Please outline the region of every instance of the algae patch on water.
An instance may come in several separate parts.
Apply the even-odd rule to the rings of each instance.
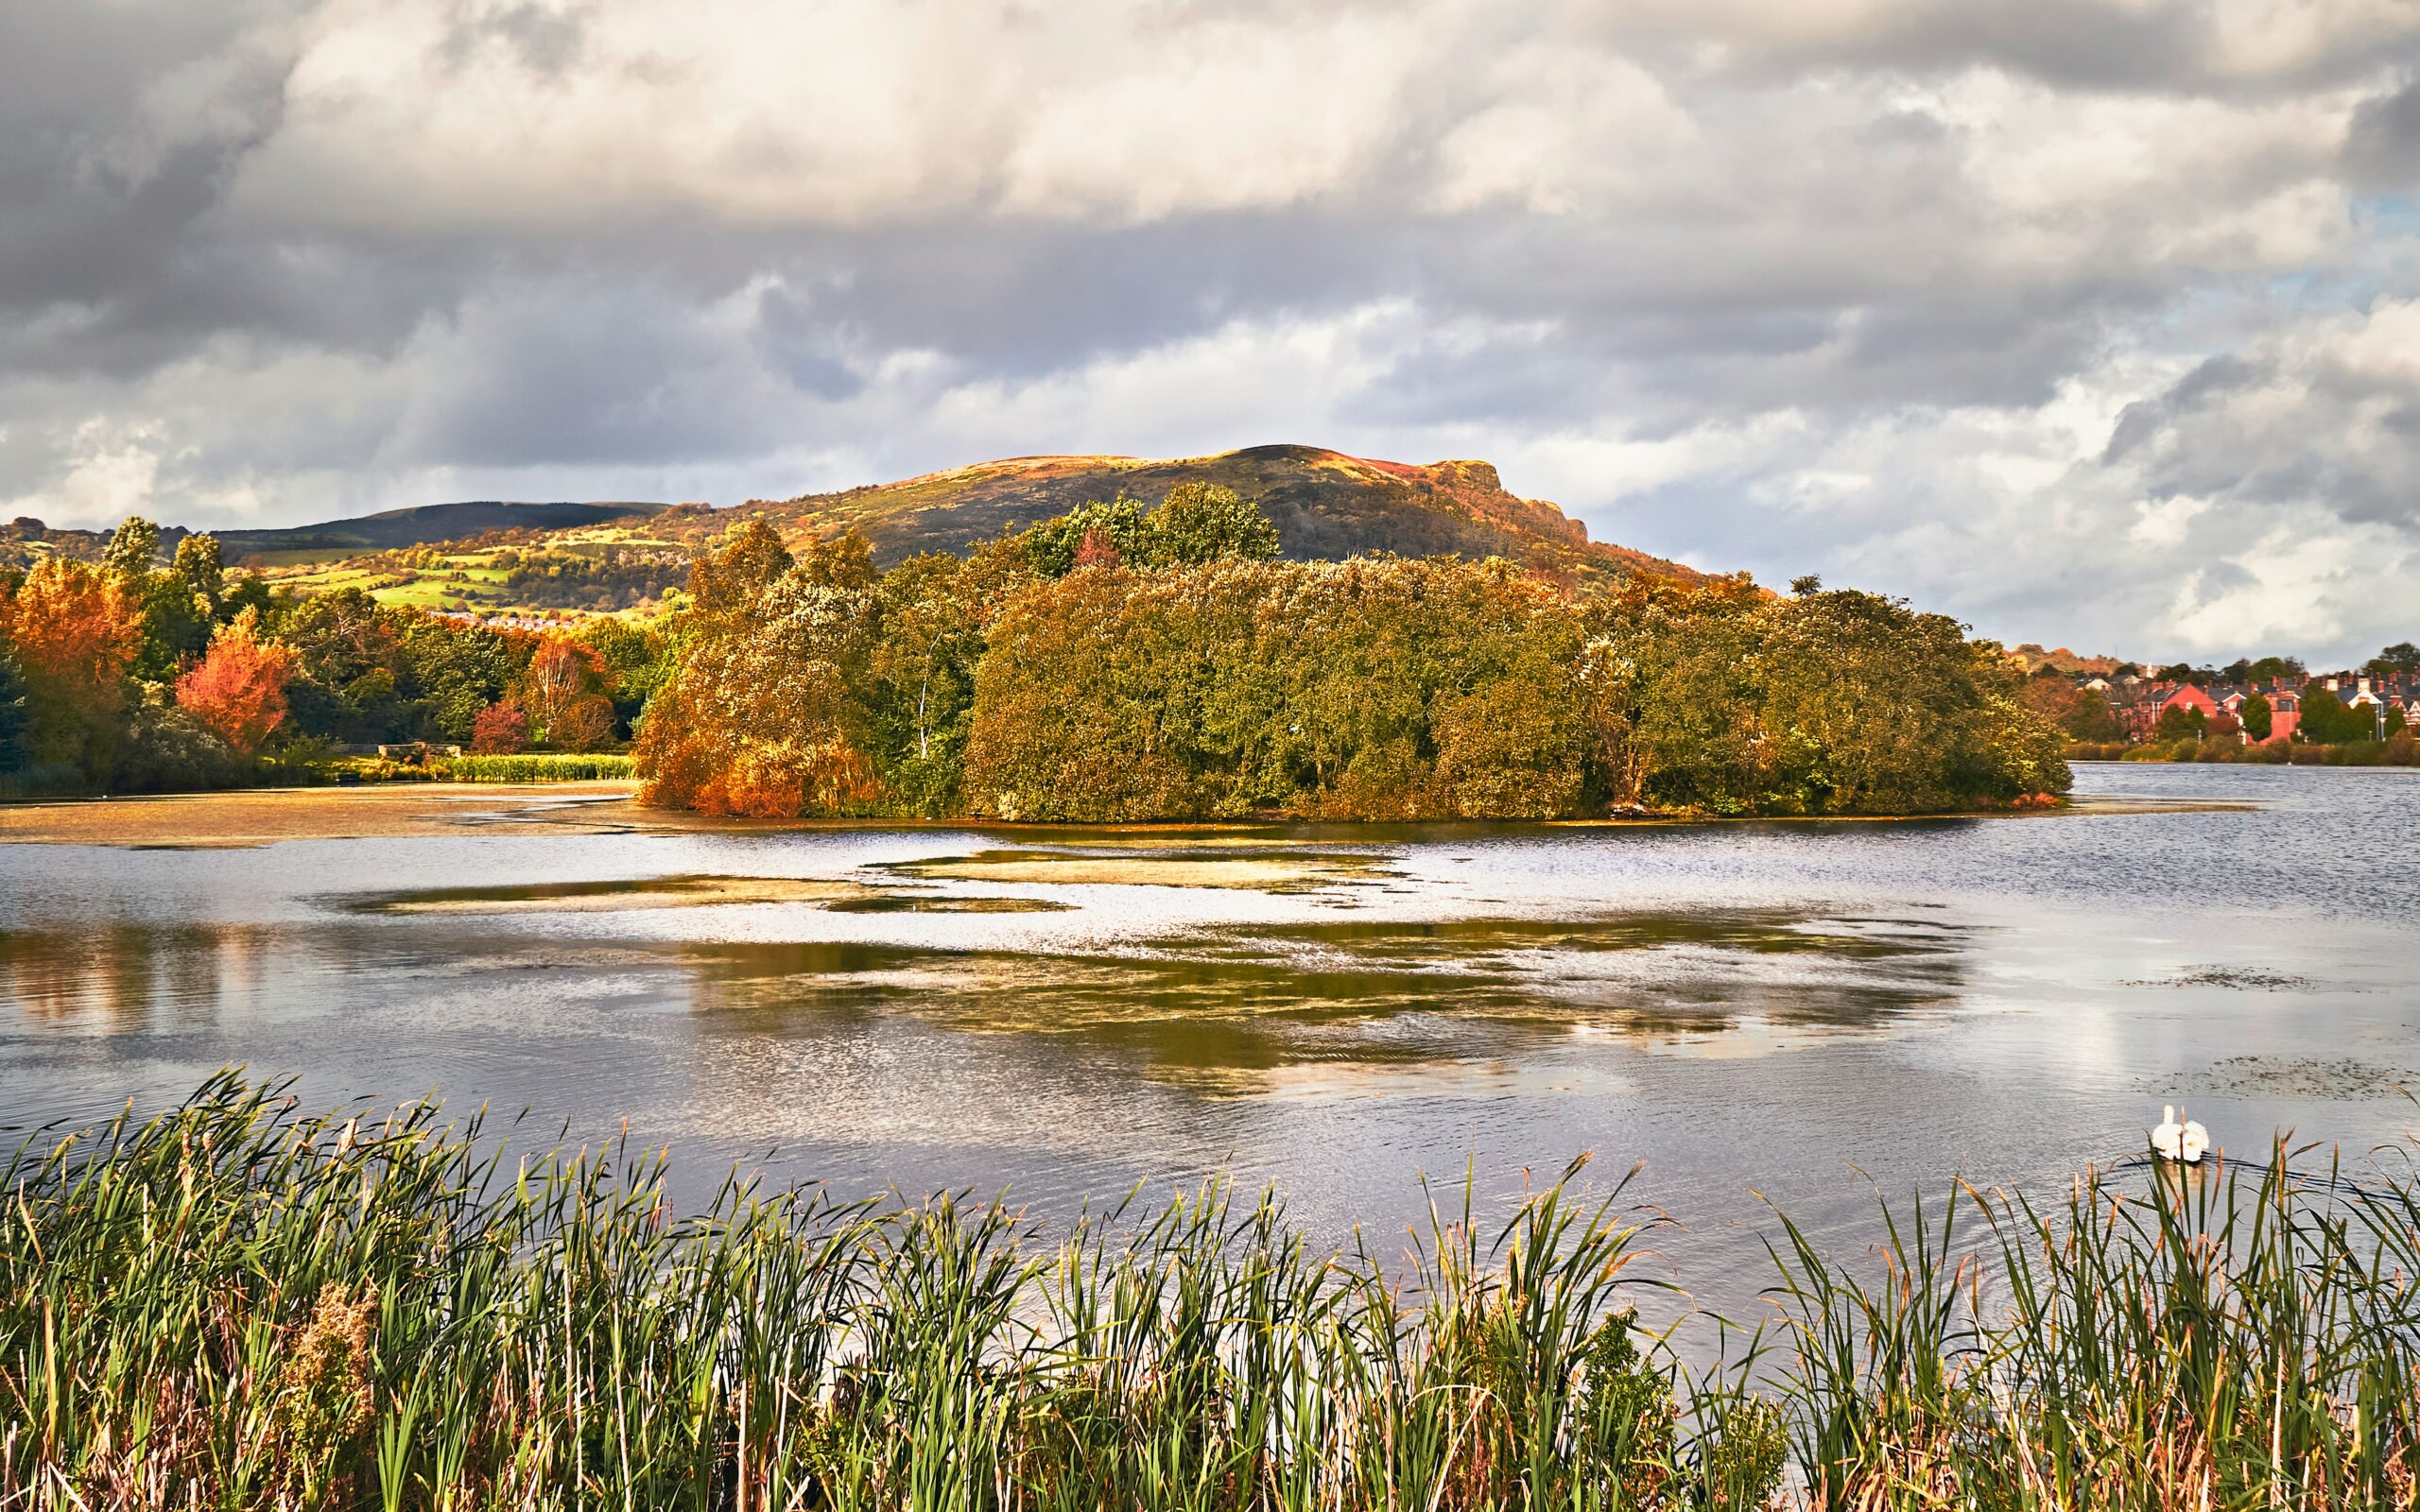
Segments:
[[[836,900],[823,905],[827,912],[852,914],[931,913],[942,914],[1012,914],[1071,911],[1075,905],[1054,901],[1018,897],[889,892]]]
[[[966,855],[919,859],[893,864],[886,869],[917,879],[1050,885],[1138,885],[1297,892],[1394,875],[1384,855],[1360,852],[1272,848],[1247,851],[1201,853],[1183,849],[1159,852],[1063,849],[993,850]]]
[[[875,889],[850,881],[711,875],[680,875],[664,877],[427,889],[354,899],[349,904],[356,912],[418,915],[480,915],[543,913],[600,913],[683,907],[787,902],[829,906],[876,896]]]

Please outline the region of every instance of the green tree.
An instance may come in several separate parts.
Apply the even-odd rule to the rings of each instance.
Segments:
[[[2156,725],[2154,738],[2162,743],[2187,739],[2201,740],[2207,730],[2207,717],[2201,710],[2181,704],[2171,704],[2163,709]]]
[[[115,530],[104,549],[102,563],[104,571],[115,577],[130,582],[138,582],[151,573],[159,554],[160,532],[156,524],[137,516],[130,516]]]
[[[25,683],[18,671],[13,652],[4,640],[0,640],[0,774],[18,772],[26,765],[28,722]]]
[[[1033,573],[1045,577],[1063,577],[1076,568],[1078,555],[1088,537],[1106,541],[1121,558],[1142,565],[1150,561],[1153,539],[1145,504],[1121,493],[1110,502],[1087,505],[1026,529],[1016,540]]]
[[[2368,707],[2353,708],[2344,703],[2337,694],[2314,682],[2303,690],[2295,736],[2306,743],[2332,745],[2372,739],[2376,732],[2376,716]]]
[[[1147,518],[1150,540],[1150,565],[1194,565],[1222,558],[1263,559],[1277,557],[1281,544],[1278,532],[1256,501],[1245,501],[1235,490],[1219,485],[1191,482],[1172,487]]]
[[[169,571],[210,608],[216,617],[226,592],[225,573],[220,544],[214,535],[194,533],[179,541]]]
[[[2386,646],[2366,663],[2363,670],[2374,677],[2396,673],[2420,673],[2420,644],[2408,641]]]
[[[2274,712],[2272,703],[2265,696],[2256,693],[2247,697],[2240,707],[2239,718],[2245,734],[2255,744],[2265,742],[2270,739],[2274,728]]]

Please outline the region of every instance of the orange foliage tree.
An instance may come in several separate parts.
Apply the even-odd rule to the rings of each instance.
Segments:
[[[795,563],[769,526],[747,521],[693,571],[692,597],[700,608],[692,640],[671,679],[649,702],[635,748],[645,801],[711,813],[778,818],[856,812],[877,801],[882,788],[865,750],[862,706],[852,691],[865,679],[875,623],[871,570],[861,541],[811,546],[806,559]]]
[[[178,705],[221,736],[238,753],[253,755],[289,712],[285,685],[297,667],[297,653],[289,646],[259,635],[255,610],[247,607],[237,618],[217,629],[203,659],[176,681],[175,692]]]
[[[95,782],[107,777],[127,696],[127,673],[142,644],[141,610],[122,584],[89,564],[54,558],[37,563],[0,610],[0,632],[5,632],[25,684],[28,715],[28,745],[36,761],[79,766]]]
[[[601,656],[591,646],[563,637],[549,637],[537,647],[525,675],[520,701],[539,733],[549,740],[555,737],[555,727],[567,711],[608,691],[610,677]]]

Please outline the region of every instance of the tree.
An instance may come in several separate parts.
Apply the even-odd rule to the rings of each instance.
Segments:
[[[2022,701],[2033,713],[2058,727],[2071,741],[2102,743],[2123,739],[2123,727],[2099,691],[2073,685],[2064,674],[2053,673],[2048,679],[2038,674],[2027,680],[2021,695]]]
[[[2169,704],[2161,711],[2153,736],[2158,742],[2169,742],[2187,739],[2201,740],[2206,731],[2207,718],[2202,710],[2183,704]]]
[[[87,564],[54,557],[36,564],[0,611],[0,629],[11,648],[26,690],[28,749],[36,762],[77,767],[90,782],[100,782],[110,771],[119,719],[128,701],[127,673],[141,644],[141,619],[124,583]]]
[[[2374,677],[2396,673],[2420,673],[2420,644],[2408,641],[2387,646],[2366,663],[2363,670]]]
[[[604,694],[607,675],[601,656],[590,645],[562,637],[549,637],[538,646],[523,678],[520,702],[539,737],[550,739],[553,725],[574,703]]]
[[[355,741],[386,740],[404,734],[411,722],[403,631],[412,616],[384,608],[361,587],[347,587],[305,598],[275,626],[277,637],[294,648],[300,660],[299,676],[289,688],[295,727],[308,733]]]
[[[1282,544],[1278,533],[1256,501],[1246,501],[1230,488],[1190,481],[1171,488],[1146,520],[1154,541],[1153,565],[1193,565],[1224,558],[1265,559],[1278,556]]]
[[[117,527],[104,549],[102,566],[111,576],[130,582],[139,581],[150,574],[158,557],[160,534],[158,526],[150,521],[135,516],[130,516]]]
[[[247,610],[217,631],[201,662],[176,682],[176,704],[218,734],[238,755],[252,756],[285,718],[289,708],[284,687],[299,662],[293,648],[260,636],[256,612]]]
[[[131,670],[135,679],[147,683],[171,683],[209,647],[215,627],[216,602],[199,593],[183,576],[170,570],[125,579],[141,610],[144,641]]]
[[[2297,739],[2308,743],[2334,745],[2375,738],[2377,716],[2369,706],[2350,707],[2335,693],[2316,684],[2304,689],[2295,733]]]
[[[597,750],[612,742],[617,723],[613,701],[600,694],[592,694],[575,700],[554,718],[547,730],[549,743],[564,750],[584,752]]]
[[[24,681],[18,671],[13,652],[5,642],[0,642],[0,773],[13,773],[22,769],[28,759],[27,740],[28,717]]]
[[[789,571],[794,561],[775,527],[762,518],[747,520],[730,528],[715,550],[692,562],[689,584],[691,611],[702,619],[716,619],[745,611],[764,590]]]
[[[644,799],[699,811],[775,818],[857,813],[882,790],[866,751],[866,656],[873,639],[873,592],[819,583],[810,566],[783,576],[749,597],[719,596],[713,617],[700,617],[677,670],[648,704],[636,747]],[[734,540],[702,570],[718,576],[718,593],[739,581],[723,560],[730,552],[756,552],[750,541]]]
[[[192,534],[180,541],[174,553],[170,572],[216,612],[225,593],[225,575],[220,544],[214,535]]]
[[[472,748],[476,752],[486,754],[509,754],[522,751],[528,742],[529,721],[526,711],[516,702],[506,699],[482,710],[472,723]]]
[[[2254,744],[2266,743],[2273,735],[2274,725],[2274,711],[2271,702],[2264,695],[2255,694],[2245,699],[2240,708],[2239,719],[2245,733]]]

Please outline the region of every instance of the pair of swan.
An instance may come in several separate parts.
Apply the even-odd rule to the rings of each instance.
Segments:
[[[2162,1123],[2151,1131],[2150,1138],[2153,1152],[2161,1159],[2187,1164],[2198,1164],[2210,1146],[2208,1133],[2202,1124],[2188,1120],[2180,1124],[2177,1108],[2164,1105]]]

